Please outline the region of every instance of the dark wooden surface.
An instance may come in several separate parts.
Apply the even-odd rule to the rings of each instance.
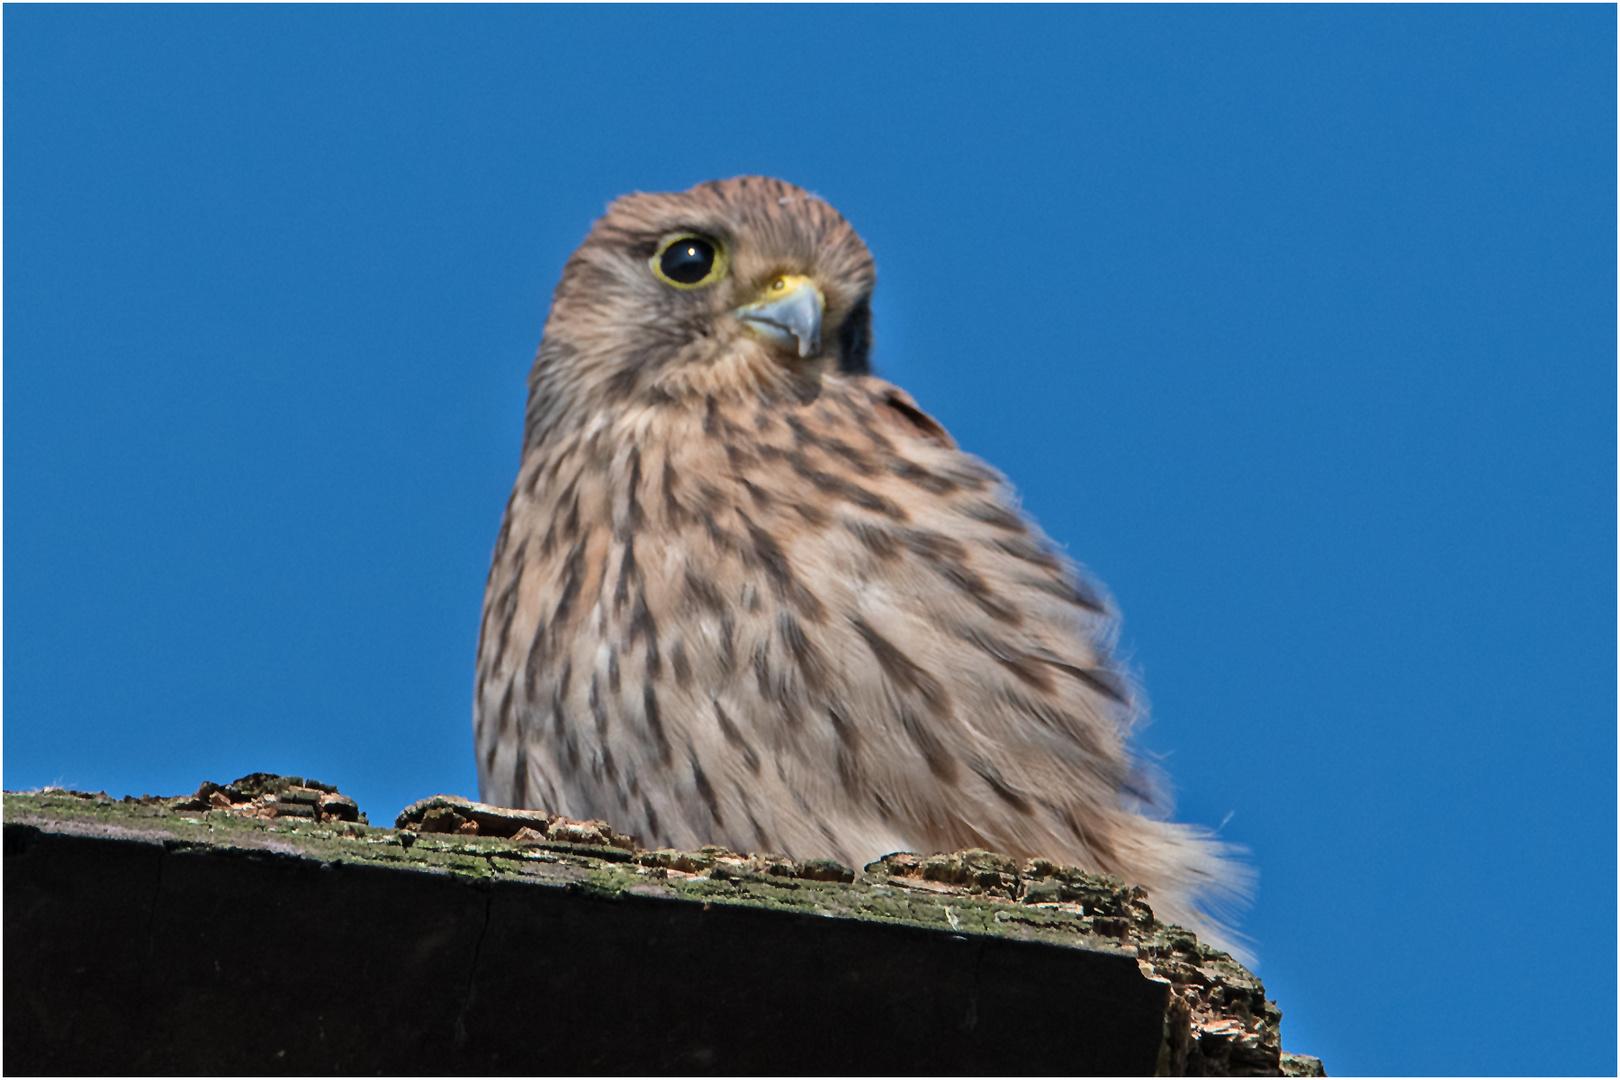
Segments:
[[[1148,978],[1130,955],[948,930],[528,880],[324,859],[298,850],[167,843],[160,837],[59,831],[46,823],[5,825],[4,1069],[9,1073],[1083,1073],[1152,1073],[1164,1039],[1169,984]]]

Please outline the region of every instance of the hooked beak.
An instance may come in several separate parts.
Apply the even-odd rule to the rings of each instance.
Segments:
[[[811,279],[802,275],[781,275],[768,285],[761,300],[737,309],[735,315],[749,329],[769,342],[784,348],[796,350],[799,357],[808,357],[819,349],[824,298]]]

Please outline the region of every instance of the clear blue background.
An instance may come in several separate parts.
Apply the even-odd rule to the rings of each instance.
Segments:
[[[430,792],[475,793],[468,701],[484,574],[517,457],[525,375],[559,267],[610,197],[749,172],[776,174],[822,193],[861,230],[879,261],[876,362],[972,449],[1011,474],[1047,530],[1113,588],[1157,718],[1142,739],[1178,781],[1181,814],[1251,848],[1262,885],[1247,919],[1291,1049],[1321,1054],[1335,1073],[1615,1071],[1615,9],[1607,7],[989,9],[8,7],[4,10],[5,784],[176,794],[261,769],[336,782],[380,823]]]

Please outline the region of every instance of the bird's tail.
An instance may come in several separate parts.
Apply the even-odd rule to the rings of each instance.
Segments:
[[[1250,904],[1257,878],[1254,868],[1239,860],[1245,849],[1220,841],[1211,832],[1197,827],[1138,816],[1138,826],[1116,841],[1130,850],[1120,850],[1121,862],[1132,867],[1134,881],[1149,892],[1147,902],[1160,922],[1179,925],[1193,931],[1204,943],[1228,953],[1247,967],[1255,961],[1251,942],[1234,928],[1235,916]]]

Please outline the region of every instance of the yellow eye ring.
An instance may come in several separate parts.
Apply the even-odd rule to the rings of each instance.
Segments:
[[[661,243],[650,261],[653,274],[664,283],[678,289],[694,289],[712,285],[725,277],[729,267],[729,255],[725,245],[713,238],[694,233],[680,233],[670,237]]]

